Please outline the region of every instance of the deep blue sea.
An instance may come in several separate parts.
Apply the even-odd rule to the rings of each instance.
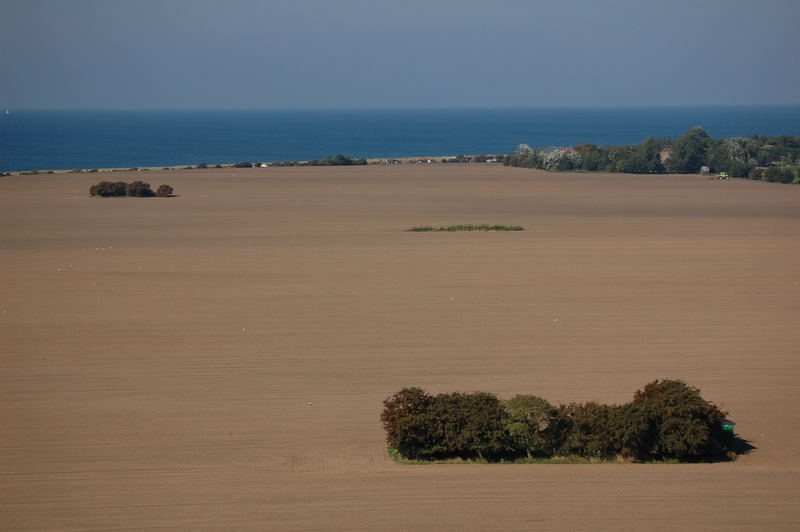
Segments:
[[[616,108],[380,110],[234,111],[77,111],[0,110],[0,171],[113,167],[156,166],[206,163],[233,163],[247,160],[255,162],[316,159],[340,153],[354,157],[390,157],[492,153],[507,153],[523,142],[535,147],[575,145],[583,143],[602,145],[636,145],[648,136],[678,138],[691,126],[702,125],[712,137],[790,134],[800,136],[800,106]]]

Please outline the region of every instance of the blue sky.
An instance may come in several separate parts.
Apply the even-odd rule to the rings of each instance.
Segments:
[[[747,104],[800,104],[800,0],[676,0],[653,2],[646,0],[441,0],[386,2],[379,0],[219,0],[0,0],[0,108],[329,108],[510,107]]]

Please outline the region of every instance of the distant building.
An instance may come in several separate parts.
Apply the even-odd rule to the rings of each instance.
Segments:
[[[671,155],[673,149],[667,148],[659,151],[659,157],[662,164],[663,164],[668,160]]]

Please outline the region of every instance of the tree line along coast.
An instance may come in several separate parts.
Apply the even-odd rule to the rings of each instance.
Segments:
[[[0,173],[0,176],[72,173],[100,173],[126,171],[218,169],[231,168],[237,169],[302,166],[358,166],[374,164],[467,163],[501,163],[507,166],[533,168],[551,171],[575,171],[643,174],[706,174],[723,177],[734,177],[771,182],[799,184],[800,180],[800,137],[790,135],[737,137],[733,138],[714,139],[700,126],[691,128],[681,137],[675,140],[649,137],[636,146],[600,146],[589,143],[573,146],[534,148],[522,143],[510,154],[440,156],[436,157],[354,158],[342,154],[304,161],[255,162],[245,161],[232,164],[218,164],[202,163],[184,166],[113,168],[102,169],[36,170]]]
[[[800,184],[800,138],[791,135],[765,136],[714,139],[701,127],[693,127],[677,140],[660,139],[649,137],[637,146],[610,146],[602,147],[592,144],[584,144],[572,147],[559,147],[536,149],[522,143],[510,154],[503,157],[503,163],[509,166],[534,168],[552,171],[584,171],[617,172],[637,174],[715,174],[719,176],[746,178],[763,181]]]

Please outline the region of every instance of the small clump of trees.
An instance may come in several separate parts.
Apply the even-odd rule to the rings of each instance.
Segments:
[[[789,135],[770,137],[756,135],[740,138],[712,139],[702,127],[692,127],[680,138],[674,141],[649,137],[637,146],[615,146],[599,147],[593,144],[584,144],[572,147],[534,149],[526,144],[521,144],[510,154],[503,158],[504,165],[541,169],[552,171],[587,171],[620,172],[639,174],[698,173],[705,167],[711,172],[725,172],[730,176],[785,183],[800,183],[800,138]]]
[[[271,163],[270,166],[275,167],[308,166],[340,166],[367,165],[368,163],[367,159],[363,158],[358,158],[356,159],[340,154],[333,156],[327,156],[321,159],[317,159],[306,161],[288,161]]]
[[[545,399],[531,395],[518,395],[506,401],[486,392],[430,394],[419,388],[404,388],[385,400],[381,420],[387,435],[387,443],[404,458],[428,460],[453,459],[513,460],[531,458],[576,457],[605,460],[620,459],[631,461],[677,460],[682,461],[724,460],[734,456],[732,433],[722,430],[722,423],[727,413],[702,397],[699,390],[679,380],[651,381],[627,403],[620,405],[606,405],[593,402],[554,406]]]
[[[163,184],[154,192],[151,188],[150,184],[142,181],[135,181],[131,183],[127,183],[122,181],[115,182],[107,181],[102,181],[99,183],[91,186],[89,190],[89,194],[92,198],[96,196],[103,197],[168,197],[172,196],[174,189],[169,185]]]

